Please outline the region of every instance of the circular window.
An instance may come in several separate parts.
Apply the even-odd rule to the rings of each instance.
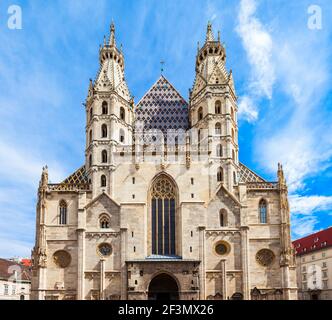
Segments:
[[[256,261],[263,266],[268,266],[272,264],[275,258],[275,256],[273,252],[271,250],[267,249],[263,249],[259,251],[258,251],[256,255]]]
[[[112,253],[112,246],[110,244],[106,243],[103,243],[98,246],[98,250],[99,254],[106,257],[106,256],[110,256]]]
[[[216,244],[215,248],[215,252],[219,255],[225,255],[229,253],[230,251],[230,245],[228,243],[224,242],[220,242]]]
[[[61,250],[59,251],[58,251],[53,254],[53,258],[54,262],[58,267],[62,268],[66,268],[70,265],[71,261],[71,256],[67,251]]]

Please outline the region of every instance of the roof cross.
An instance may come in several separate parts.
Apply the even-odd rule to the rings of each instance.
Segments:
[[[164,70],[165,61],[162,60],[160,63],[161,65],[161,76],[163,74]]]

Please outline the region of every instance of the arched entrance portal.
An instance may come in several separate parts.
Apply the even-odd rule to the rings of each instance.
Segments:
[[[148,299],[151,300],[178,300],[179,298],[179,289],[175,279],[170,276],[166,274],[161,274],[157,276],[150,282],[148,294]]]

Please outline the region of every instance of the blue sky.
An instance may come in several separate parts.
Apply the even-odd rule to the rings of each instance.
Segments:
[[[0,128],[0,257],[29,256],[34,240],[36,194],[42,166],[48,163],[51,182],[59,182],[84,163],[85,116],[82,104],[86,97],[90,77],[94,78],[99,67],[98,49],[104,35],[108,35],[110,22],[114,18],[118,43],[122,43],[125,56],[127,82],[137,102],[160,75],[160,61],[165,60],[165,75],[186,99],[194,78],[194,67],[198,41],[204,42],[207,20],[212,21],[215,34],[219,29],[227,51],[227,66],[233,70],[240,109],[240,160],[265,178],[275,181],[278,162],[283,162],[289,185],[292,214],[292,236],[296,238],[332,225],[332,123],[331,56],[332,6],[330,1],[314,1],[322,10],[322,29],[314,30],[308,28],[308,9],[313,1],[259,0],[226,1],[170,0],[159,1],[147,0],[124,1],[88,0],[44,1],[14,1],[22,8],[23,30],[10,30],[7,26],[9,1],[3,0],[0,4],[0,114],[2,120]]]

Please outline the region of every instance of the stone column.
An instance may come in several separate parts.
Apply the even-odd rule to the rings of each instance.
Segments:
[[[226,259],[222,259],[221,262],[222,278],[222,288],[223,300],[227,300],[227,278],[226,263]]]
[[[100,260],[100,300],[105,300],[105,260],[106,259],[102,258]]]
[[[290,300],[290,291],[289,270],[289,266],[287,265],[285,266],[283,266],[282,269],[283,286],[284,290],[283,289],[284,295],[284,300]]]
[[[78,242],[78,262],[77,266],[78,270],[77,276],[78,276],[77,282],[78,284],[77,289],[77,300],[84,300],[85,298],[85,293],[84,295],[85,289],[84,285],[85,277],[85,229],[82,228],[77,230]]]
[[[127,294],[128,288],[126,260],[127,259],[126,254],[127,256],[127,228],[122,227],[120,230],[120,239],[121,243],[120,256],[121,254],[120,260],[121,280],[121,300],[126,300],[127,298]]]
[[[78,250],[77,257],[78,255],[77,266],[77,300],[85,300],[85,290],[84,286],[85,276],[85,242],[86,212],[85,208],[86,200],[86,192],[81,192],[83,193],[79,193],[78,206],[78,215],[77,220],[78,218],[77,233],[77,246]]]
[[[242,272],[242,282],[243,294],[244,300],[250,300],[250,288],[249,269],[249,265],[248,252],[249,248],[248,237],[248,229],[250,229],[246,226],[242,226],[244,227],[241,227],[241,252]]]
[[[205,226],[199,226],[199,256],[200,264],[199,273],[200,293],[200,300],[205,300],[206,296],[205,292],[206,282],[205,260]]]

